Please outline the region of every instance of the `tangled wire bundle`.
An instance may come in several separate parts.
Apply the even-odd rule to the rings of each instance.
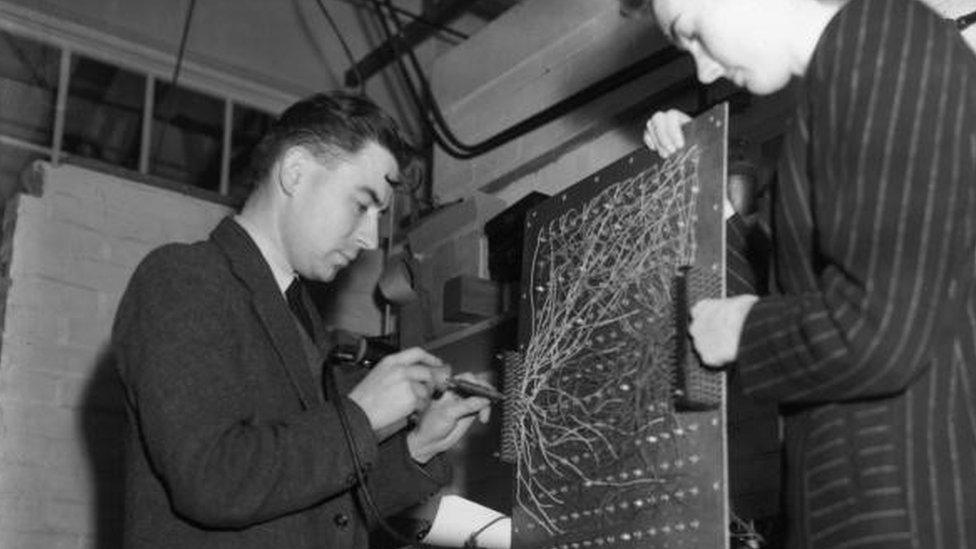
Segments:
[[[609,493],[663,484],[664,472],[654,469],[658,453],[675,451],[665,442],[642,445],[637,453],[645,466],[629,474],[606,474],[632,461],[636,442],[655,440],[650,434],[674,426],[671,353],[674,341],[671,287],[677,269],[694,261],[699,148],[690,147],[662,163],[623,181],[611,183],[593,197],[537,228],[530,272],[531,337],[521,357],[518,380],[513,388],[513,441],[517,475],[516,502],[535,522],[551,533],[562,532],[554,511],[566,503],[567,485],[597,489],[614,488]]]

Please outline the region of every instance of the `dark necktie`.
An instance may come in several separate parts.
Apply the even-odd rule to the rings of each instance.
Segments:
[[[285,293],[286,299],[291,310],[308,335],[314,340],[313,326],[310,314],[305,304],[303,297],[304,290],[302,280],[296,277],[287,289]]]

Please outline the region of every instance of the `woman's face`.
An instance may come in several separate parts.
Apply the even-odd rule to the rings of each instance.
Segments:
[[[696,64],[698,80],[708,84],[723,77],[757,95],[770,94],[785,87],[791,78],[789,50],[783,23],[776,15],[782,13],[781,0],[774,2],[767,0],[654,0],[655,16],[662,30],[676,46],[689,52],[693,57]]]

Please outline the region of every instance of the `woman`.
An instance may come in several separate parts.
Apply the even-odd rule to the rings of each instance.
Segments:
[[[746,394],[779,402],[784,412],[787,462],[786,504],[790,547],[975,547],[976,543],[976,296],[974,288],[974,246],[976,242],[976,60],[952,25],[915,0],[651,0],[655,19],[671,40],[694,56],[700,81],[707,83],[722,77],[761,95],[783,89],[792,78],[802,79],[793,124],[787,134],[772,197],[775,280],[770,297],[743,296],[698,302],[692,309],[691,334],[701,358],[712,366],[734,363]],[[677,111],[656,113],[647,123],[645,142],[664,157],[683,146],[681,126],[689,117]]]

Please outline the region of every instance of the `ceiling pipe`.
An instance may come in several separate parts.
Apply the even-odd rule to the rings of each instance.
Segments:
[[[414,21],[406,25],[401,33],[386,41],[372,51],[368,53],[344,74],[344,79],[346,87],[358,87],[363,82],[367,80],[399,57],[401,53],[410,50],[437,32],[436,27],[446,25],[470,9],[477,0],[442,0],[424,13],[425,22]]]

